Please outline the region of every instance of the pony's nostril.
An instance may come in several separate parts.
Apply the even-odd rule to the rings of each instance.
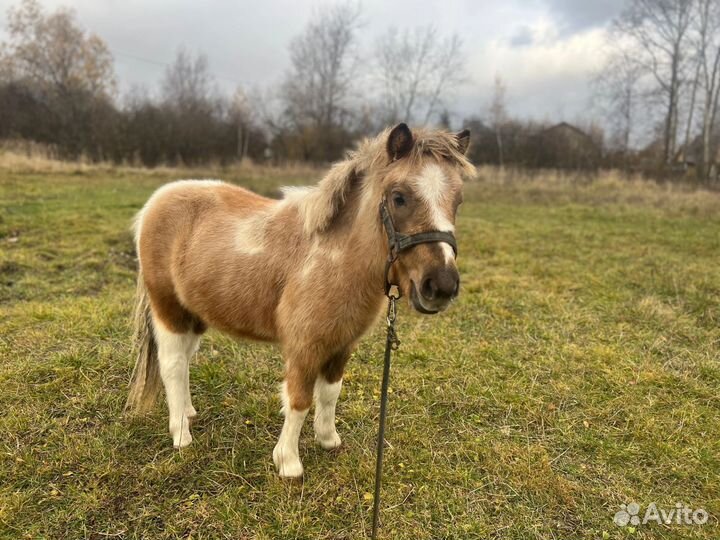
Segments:
[[[433,279],[434,289],[434,295],[435,299],[449,300],[457,295],[459,279],[456,272],[448,271],[440,271]]]
[[[435,283],[432,278],[425,278],[421,286],[421,292],[422,296],[428,300],[434,300],[437,292],[437,289]]]
[[[459,277],[456,271],[449,269],[441,269],[433,272],[422,280],[419,292],[424,299],[430,302],[446,302],[457,296],[459,291]]]

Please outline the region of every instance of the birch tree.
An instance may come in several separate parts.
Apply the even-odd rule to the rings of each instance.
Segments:
[[[503,146],[502,131],[508,118],[506,106],[506,86],[500,76],[496,74],[494,85],[494,89],[492,98],[489,109],[489,114],[492,128],[495,133],[496,141],[498,149],[498,163],[501,168],[504,164],[504,151]]]
[[[697,35],[697,49],[699,57],[699,66],[702,106],[701,135],[702,144],[701,163],[697,173],[704,181],[708,177],[712,163],[715,157],[711,147],[712,130],[715,123],[720,91],[720,7],[717,0],[698,0]]]
[[[664,103],[663,142],[663,159],[667,165],[671,162],[675,154],[677,143],[680,97],[684,82],[684,72],[687,68],[689,55],[687,48],[693,11],[694,0],[631,0],[629,6],[615,23],[615,30],[634,44],[637,53],[636,60],[653,78],[657,91]]]

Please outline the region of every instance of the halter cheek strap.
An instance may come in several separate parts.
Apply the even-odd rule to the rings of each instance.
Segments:
[[[427,243],[444,242],[451,246],[456,258],[458,252],[456,240],[452,233],[445,231],[426,231],[410,235],[401,233],[396,230],[388,208],[386,199],[383,197],[379,207],[380,215],[388,240],[389,251],[385,269],[385,292],[386,296],[390,296],[390,289],[394,284],[390,283],[389,274],[392,265],[397,259],[400,253],[416,245]]]

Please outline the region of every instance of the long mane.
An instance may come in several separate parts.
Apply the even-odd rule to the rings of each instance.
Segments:
[[[375,137],[362,140],[356,150],[348,152],[345,160],[335,163],[323,179],[314,186],[303,188],[284,188],[285,199],[296,204],[303,218],[306,234],[320,232],[328,228],[342,207],[353,184],[362,178],[379,173],[392,164],[386,149],[386,142],[392,129],[388,128]],[[457,166],[464,177],[473,177],[476,173],[476,169],[464,154],[455,134],[445,131],[419,128],[412,131],[414,143],[409,153],[401,159],[411,167],[420,166],[421,161],[429,157],[437,161],[447,161]]]

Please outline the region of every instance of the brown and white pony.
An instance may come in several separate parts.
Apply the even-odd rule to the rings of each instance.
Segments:
[[[189,180],[167,184],[154,193],[134,221],[139,266],[135,343],[138,353],[126,407],[136,411],[149,410],[164,384],[169,412],[169,430],[176,448],[191,444],[190,421],[196,414],[189,390],[189,361],[199,347],[200,335],[210,326],[235,336],[280,343],[285,361],[285,378],[282,388],[284,424],[272,457],[281,477],[300,477],[304,473],[297,448],[301,428],[315,397],[314,428],[317,442],[327,450],[342,444],[335,427],[335,410],[344,370],[355,344],[382,311],[388,241],[377,209],[384,197],[397,230],[409,234],[430,230],[453,231],[456,211],[462,200],[462,179],[475,173],[465,154],[470,138],[467,130],[458,134],[418,129],[413,134],[404,123],[364,142],[342,162],[337,163],[315,187],[287,189],[282,200],[271,200],[221,181]],[[428,314],[442,311],[458,293],[459,276],[451,246],[438,242],[418,245],[402,252],[390,271],[390,277],[416,310]]]

